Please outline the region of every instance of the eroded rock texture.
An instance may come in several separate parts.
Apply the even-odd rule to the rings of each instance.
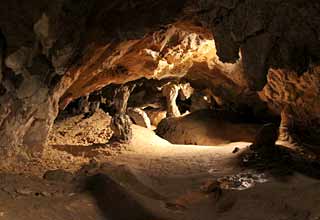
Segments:
[[[285,1],[279,0],[264,0],[260,1],[250,0],[227,0],[223,1],[205,0],[199,1],[200,11],[199,13],[204,22],[213,32],[217,47],[217,53],[221,60],[225,62],[234,62],[239,59],[239,48],[243,59],[243,64],[246,74],[246,78],[249,84],[250,88],[261,90],[264,86],[266,82],[266,77],[269,67],[278,68],[286,68],[291,69],[300,74],[306,71],[311,63],[319,63],[320,53],[319,29],[320,21],[318,16],[320,5],[319,1],[313,0],[306,2],[302,0]]]
[[[150,120],[148,116],[145,112],[145,111],[139,108],[128,108],[127,113],[133,121],[136,124],[143,127],[150,128],[151,128],[151,124]]]
[[[270,114],[280,115],[281,111],[288,105],[292,110],[293,120],[297,127],[305,129],[318,126],[319,113],[318,109],[319,83],[320,33],[319,1],[287,0],[223,0],[219,1],[209,0],[193,1],[180,0],[176,1],[158,0],[121,1],[83,0],[40,1],[34,0],[23,2],[14,0],[0,6],[0,26],[6,42],[5,57],[5,66],[2,71],[0,94],[0,142],[3,148],[17,150],[16,146],[27,145],[29,149],[40,151],[57,114],[73,100],[97,90],[111,83],[121,84],[141,78],[154,79],[161,79],[169,77],[184,77],[199,91],[207,89],[212,103],[216,106],[239,112],[244,111],[258,118]]]
[[[102,72],[106,60],[124,40],[128,44],[134,43],[129,39],[139,39],[146,33],[170,21],[184,7],[181,1],[170,2],[164,1],[156,1],[151,4],[146,4],[147,0],[134,3],[127,1],[115,1],[111,4],[104,1],[79,1],[75,2],[70,0],[54,1],[41,1],[33,0],[28,2],[13,1],[0,5],[0,26],[7,41],[6,60],[6,68],[1,83],[6,93],[1,95],[0,127],[1,145],[12,151],[18,150],[17,146],[26,145],[35,148],[31,151],[41,151],[41,147],[45,142],[48,133],[58,112],[58,104],[63,94],[70,94],[65,91],[74,84],[80,76],[88,75],[83,85],[79,80],[77,89],[82,95],[87,94],[97,88],[97,84],[88,87],[88,81],[95,77],[94,71]],[[110,74],[99,86],[111,83],[113,76],[124,77],[118,72],[123,70],[122,66],[114,65]]]
[[[319,105],[320,71],[319,67],[311,67],[308,71],[299,76],[296,72],[278,69],[278,70],[270,69],[268,76],[268,82],[264,89],[260,94],[261,98],[266,101],[271,109],[279,114],[280,114],[279,110],[286,115],[283,119],[287,130],[292,130],[299,133],[304,137],[311,138],[316,138],[319,132]]]
[[[131,121],[129,116],[127,113],[127,105],[130,94],[133,88],[127,85],[126,86],[122,86],[116,89],[116,93],[114,99],[115,113],[112,118],[111,127],[113,131],[112,139],[115,141],[124,142],[129,142],[132,138],[132,134]]]
[[[45,142],[50,129],[58,112],[58,104],[60,97],[68,85],[60,81],[61,68],[67,68],[75,54],[76,45],[79,39],[75,39],[84,26],[86,12],[88,5],[80,4],[74,4],[66,1],[55,2],[37,1],[36,0],[28,2],[11,1],[6,4],[1,5],[1,21],[0,23],[7,45],[5,61],[6,67],[3,72],[3,76],[1,83],[7,91],[0,97],[1,109],[0,113],[1,117],[0,130],[2,150],[5,146],[13,152],[18,150],[17,146],[23,145],[28,147],[32,152],[37,151],[41,152],[42,146]],[[73,48],[69,51],[67,48]]]
[[[210,38],[210,34],[206,31],[199,27],[195,27],[190,23],[176,23],[162,29],[163,30],[148,34],[143,38],[110,45],[90,45],[90,50],[87,51],[80,67],[70,71],[70,77],[76,77],[74,83],[66,92],[61,102],[61,109],[68,103],[68,101],[100,88],[107,84],[114,83],[119,84],[138,79],[143,77],[160,79],[175,76],[183,77],[193,65],[194,61],[201,62],[205,62],[212,56],[210,48],[212,41],[205,39]]]

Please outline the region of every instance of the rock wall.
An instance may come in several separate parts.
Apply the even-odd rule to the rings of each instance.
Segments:
[[[74,83],[66,92],[61,102],[61,108],[64,108],[69,101],[103,87],[108,84],[114,83],[120,84],[135,80],[143,77],[160,79],[173,76],[183,77],[195,62],[207,62],[212,57],[211,50],[211,34],[205,30],[190,23],[178,22],[162,28],[162,30],[148,34],[140,39],[131,40],[118,43],[111,43],[100,45],[94,43],[89,45],[81,62],[81,65],[68,73],[74,79]]]
[[[270,69],[268,76],[268,83],[259,94],[262,100],[266,100],[271,110],[280,115],[280,111],[285,108],[289,108],[296,124],[303,129],[312,130],[315,132],[319,132],[320,118],[320,101],[319,97],[320,93],[320,67],[316,66],[311,68],[300,76],[296,72],[280,69]]]
[[[0,27],[6,39],[7,48],[4,52],[6,66],[1,77],[0,96],[0,142],[3,149],[18,150],[17,146],[27,146],[32,152],[40,151],[43,144],[58,112],[74,99],[99,89],[111,83],[123,83],[144,77],[161,79],[170,76],[187,77],[194,85],[210,88],[217,102],[236,110],[248,106],[258,113],[267,111],[279,115],[284,107],[291,106],[295,120],[305,127],[316,125],[319,117],[318,107],[319,81],[318,68],[320,57],[320,4],[318,0],[305,1],[301,0],[226,0],[216,1],[212,0],[188,1],[147,0],[131,1],[116,0],[112,2],[100,0],[84,0],[76,1],[70,0],[48,1],[31,0],[23,2],[16,0],[0,5]]]
[[[19,152],[23,145],[29,152],[40,152],[59,110],[59,100],[73,84],[78,83],[80,87],[78,96],[91,92],[96,89],[96,85],[90,86],[90,82],[86,81],[84,86],[78,78],[88,73],[90,79],[95,77],[94,71],[105,65],[104,61],[113,50],[124,42],[132,43],[132,39],[140,39],[147,32],[158,29],[160,25],[169,23],[182,9],[184,1],[169,2],[164,0],[156,1],[115,1],[111,4],[106,1],[99,0],[89,1],[83,0],[75,2],[71,0],[45,1],[32,0],[27,2],[22,2],[14,0],[0,6],[0,23],[1,31],[5,38],[7,46],[6,51],[1,51],[5,56],[5,62],[6,66],[1,77],[0,116],[0,134],[1,150],[8,154]],[[121,66],[116,65],[108,79],[126,77],[122,75],[116,75],[123,70]],[[98,86],[109,83],[105,79]]]
[[[251,89],[257,90],[261,90],[264,86],[267,80],[266,76],[268,72],[269,67],[290,69],[296,71],[300,75],[306,71],[311,63],[319,63],[320,53],[320,18],[319,14],[320,6],[320,2],[316,0],[305,1],[301,0],[226,0],[219,1],[211,0],[202,0],[198,3],[199,9],[198,13],[205,25],[213,31],[217,47],[218,55],[223,62],[234,62],[239,59],[239,49],[243,58],[243,64],[246,74],[247,80]]]

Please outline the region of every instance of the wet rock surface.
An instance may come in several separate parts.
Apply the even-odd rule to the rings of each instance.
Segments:
[[[225,190],[245,190],[253,187],[257,184],[260,183],[264,183],[268,181],[267,176],[263,173],[257,173],[250,171],[252,172],[243,173],[235,174],[237,175],[227,176],[221,177],[216,180],[210,180],[205,183],[201,186],[201,191],[205,193],[220,192],[218,191]]]

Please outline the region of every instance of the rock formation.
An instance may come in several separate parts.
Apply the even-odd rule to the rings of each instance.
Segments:
[[[231,111],[250,111],[254,117],[265,117],[265,115],[280,115],[288,105],[292,111],[288,113],[298,131],[306,131],[314,134],[319,129],[319,99],[320,21],[319,15],[320,3],[316,0],[305,1],[301,0],[264,0],[260,1],[248,0],[202,0],[198,1],[186,0],[169,1],[165,0],[114,1],[110,2],[99,0],[88,1],[82,0],[76,2],[71,0],[51,1],[32,0],[27,2],[12,0],[0,6],[0,26],[7,43],[4,66],[0,84],[0,137],[1,149],[12,152],[19,152],[24,145],[30,152],[40,152],[59,110],[63,110],[72,100],[85,96],[110,84],[122,84],[142,78],[153,79],[163,79],[169,77],[185,77],[195,89],[209,89],[215,102],[220,106]],[[121,113],[115,120],[126,122],[125,116]],[[173,110],[167,114],[179,115]]]
[[[308,69],[310,64],[319,62],[320,53],[319,48],[320,44],[319,39],[319,18],[318,14],[319,6],[319,2],[315,0],[305,2],[301,0],[287,1],[273,1],[267,0],[257,1],[251,0],[243,1],[237,0],[227,1],[199,0],[200,16],[205,24],[212,30],[217,47],[217,54],[223,62],[234,62],[239,59],[239,48],[243,59],[243,66],[246,72],[245,77],[249,84],[250,88],[261,90],[267,81],[266,76],[270,67],[277,68],[288,68],[293,70],[300,75]]]
[[[163,119],[159,124],[156,130],[156,134],[174,144],[187,144],[198,145],[213,146],[242,141],[247,142],[253,142],[257,132],[262,125],[255,123],[249,123],[242,119],[241,115],[227,113],[223,112],[215,113],[209,110],[199,110],[184,116],[167,118]]]
[[[149,118],[147,114],[142,109],[136,108],[128,108],[127,113],[133,121],[134,123],[143,127],[150,128],[151,128],[151,123]]]
[[[112,118],[111,128],[113,131],[112,141],[126,142],[130,141],[132,137],[131,121],[130,118],[127,113],[127,105],[130,94],[132,90],[133,89],[128,87],[130,86],[120,86],[120,87],[116,89],[116,93],[114,99],[115,114],[114,114]]]

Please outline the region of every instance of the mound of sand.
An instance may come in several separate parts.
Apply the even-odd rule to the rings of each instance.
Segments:
[[[86,118],[82,115],[73,116],[60,121],[57,121],[54,125],[48,139],[48,145],[82,145],[99,144],[103,144],[107,143],[112,135],[112,131],[110,127],[111,117],[106,113],[99,109],[92,117]]]
[[[161,121],[156,130],[156,134],[174,144],[182,144],[205,145],[218,145],[227,144],[231,142],[252,142],[257,132],[261,126],[261,124],[245,123],[236,117],[228,115],[219,115],[207,110],[203,110],[194,112],[187,115],[175,118],[166,118]]]

